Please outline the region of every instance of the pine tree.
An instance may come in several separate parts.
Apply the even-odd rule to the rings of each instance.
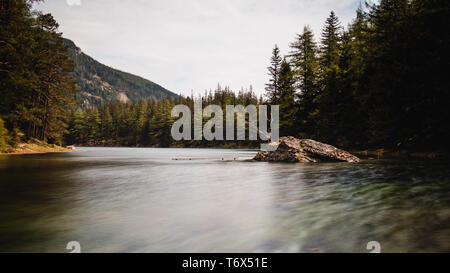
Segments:
[[[373,28],[370,40],[370,58],[367,62],[370,73],[367,77],[369,84],[369,92],[366,105],[370,116],[369,133],[370,144],[376,146],[384,143],[391,147],[402,146],[406,135],[412,136],[407,127],[415,128],[414,124],[405,126],[409,123],[418,123],[406,115],[410,110],[406,102],[415,100],[407,99],[414,95],[416,88],[409,84],[415,80],[409,77],[411,64],[406,59],[410,58],[418,60],[423,53],[418,51],[416,57],[411,54],[413,44],[411,35],[413,30],[408,19],[412,14],[407,0],[382,0],[379,5],[375,6],[370,10],[369,21]],[[424,74],[422,70],[417,76],[422,77]]]
[[[300,134],[304,137],[312,137],[315,124],[313,118],[314,114],[317,110],[316,98],[318,94],[318,71],[319,67],[318,58],[318,48],[314,39],[312,30],[307,26],[305,26],[302,34],[298,35],[296,40],[291,44],[290,61],[293,67],[294,75],[296,81],[295,85],[298,91],[298,112],[297,120]]]
[[[74,65],[67,55],[67,49],[64,45],[61,36],[57,31],[59,25],[50,14],[45,14],[37,17],[37,22],[39,32],[39,36],[43,41],[40,47],[44,59],[39,64],[40,85],[36,90],[35,100],[38,104],[38,108],[42,109],[42,126],[38,129],[39,134],[35,136],[41,140],[61,144],[62,137],[66,132],[67,124],[69,117],[69,110],[75,105],[75,93],[77,92],[74,79],[70,74],[74,69]]]
[[[317,128],[320,133],[320,139],[324,141],[332,140],[337,134],[335,130],[336,126],[336,119],[338,119],[336,102],[339,96],[338,89],[339,91],[338,78],[340,69],[339,66],[341,35],[341,28],[339,20],[333,11],[327,19],[322,33],[320,53],[320,94],[317,99],[318,103],[318,107]]]
[[[326,21],[325,26],[322,32],[320,54],[321,52],[321,68],[323,75],[324,80],[333,80],[334,73],[338,70],[340,42],[342,29],[338,18],[333,11],[332,11]]]
[[[115,139],[117,137],[115,133],[117,131],[115,130],[114,129],[114,124],[112,114],[111,116],[109,105],[106,107],[105,108],[102,117],[102,134],[105,139],[105,141],[111,144],[112,144],[109,140]]]
[[[144,101],[140,101],[135,107],[134,114],[135,118],[135,122],[133,127],[134,131],[135,143],[140,144],[142,136],[143,136],[143,131],[146,121],[147,111],[146,113],[147,107],[147,103]]]
[[[368,57],[368,42],[369,28],[366,15],[360,6],[357,11],[356,19],[349,25],[348,31],[343,33],[341,41],[342,43],[341,48],[339,65],[338,86],[339,97],[337,97],[335,102],[337,105],[338,110],[336,114],[338,118],[335,125],[336,133],[335,137],[342,147],[361,147],[362,143],[367,143],[367,117],[366,108],[364,104],[367,89],[367,81],[364,77],[366,69],[366,61]]]
[[[269,72],[268,74],[270,77],[269,82],[266,86],[265,91],[266,89],[266,95],[270,103],[276,105],[279,103],[280,93],[279,79],[282,60],[279,49],[277,45],[276,44],[272,52],[271,62],[271,66],[267,68]]]
[[[3,97],[0,101],[0,114],[4,117],[7,128],[12,132],[16,132],[22,135],[23,125],[23,120],[33,118],[33,114],[28,107],[30,104],[32,91],[37,83],[36,74],[33,70],[33,63],[35,59],[33,56],[34,49],[34,31],[32,28],[34,24],[34,19],[31,14],[29,3],[23,0],[11,1],[1,0],[0,5],[0,88]]]
[[[0,63],[0,87],[2,91],[2,99],[0,103],[0,112],[5,118],[6,125],[16,136],[25,135],[25,139],[34,138],[55,143],[61,143],[63,135],[66,131],[70,108],[74,102],[74,94],[76,90],[73,78],[70,74],[74,69],[73,64],[68,58],[66,49],[63,44],[61,35],[58,31],[58,25],[51,15],[31,11],[33,1],[17,0],[1,0],[0,5]],[[20,139],[13,138],[14,142]]]
[[[294,126],[296,119],[296,115],[295,94],[295,90],[294,83],[295,85],[294,75],[288,62],[284,59],[280,67],[280,74],[279,78],[280,94],[279,105],[280,117],[280,135],[296,135],[296,128]]]
[[[74,114],[73,117],[72,128],[70,129],[71,139],[76,144],[86,144],[87,140],[87,135],[86,120],[84,111],[82,109],[78,109]]]
[[[296,86],[302,94],[309,94],[313,95],[317,91],[318,69],[318,61],[317,54],[318,50],[313,33],[309,26],[305,26],[302,34],[297,35],[297,40],[290,44],[291,50],[289,57],[290,57],[290,62],[293,68],[296,81]]]
[[[96,144],[101,136],[101,120],[98,109],[94,108],[88,113],[87,118],[87,126],[88,130],[87,132],[88,142],[93,143],[91,144]]]
[[[8,131],[7,130],[4,126],[4,122],[3,119],[0,118],[0,152],[4,152],[6,150],[7,146]]]

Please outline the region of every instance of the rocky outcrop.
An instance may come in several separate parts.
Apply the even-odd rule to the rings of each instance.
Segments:
[[[281,137],[279,143],[278,148],[274,151],[260,151],[253,159],[259,161],[280,162],[360,162],[359,158],[343,150],[337,148],[333,146],[309,139],[299,139],[292,137]]]

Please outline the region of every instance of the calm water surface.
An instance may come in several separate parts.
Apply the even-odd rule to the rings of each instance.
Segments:
[[[368,252],[365,245],[370,241],[379,241],[383,252],[450,252],[450,171],[448,162],[394,161],[364,161],[360,163],[293,164],[249,162],[245,160],[252,157],[256,152],[241,150],[197,149],[93,148],[83,148],[87,152],[57,154],[6,156],[0,158],[0,252],[67,252],[66,245],[69,241],[79,241],[83,252]],[[173,161],[175,157],[211,158],[207,160]],[[239,157],[238,161],[221,161],[220,157]]]

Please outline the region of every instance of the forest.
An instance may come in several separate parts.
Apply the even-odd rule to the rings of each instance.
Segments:
[[[6,0],[0,0],[0,88],[1,92],[0,111],[0,150],[3,151],[10,147],[32,139],[36,139],[46,142],[62,144],[66,132],[71,110],[76,106],[75,96],[77,89],[74,79],[71,74],[74,70],[74,63],[70,61],[60,33],[58,31],[59,25],[50,14],[45,14],[30,10],[34,1]]]
[[[72,76],[74,65],[68,58],[55,22],[51,16],[30,12],[30,2],[0,0],[1,15],[0,48],[0,73],[2,96],[0,104],[0,143],[3,147],[33,138],[53,143],[98,146],[227,146],[252,147],[260,144],[247,141],[237,142],[174,142],[170,136],[170,129],[175,119],[169,115],[172,107],[180,103],[193,107],[193,99],[202,99],[203,105],[250,104],[280,104],[280,134],[313,139],[348,149],[378,149],[421,151],[449,151],[449,123],[450,112],[447,102],[449,83],[448,71],[450,43],[449,37],[450,3],[446,0],[382,0],[375,4],[364,4],[357,9],[355,19],[345,27],[333,11],[326,20],[320,37],[315,37],[310,27],[305,26],[301,32],[293,37],[289,52],[282,54],[275,44],[268,68],[269,81],[266,85],[265,96],[258,98],[252,88],[234,92],[229,88],[219,86],[199,98],[193,96],[143,101],[136,103],[109,102],[96,107],[81,107],[74,98],[77,89]]]
[[[257,147],[259,143],[248,140],[248,133],[245,141],[193,141],[173,141],[171,134],[172,124],[179,118],[171,116],[171,111],[174,106],[180,104],[187,105],[194,114],[194,101],[201,99],[203,106],[212,104],[221,106],[224,113],[226,105],[258,105],[262,103],[262,98],[258,99],[251,87],[247,89],[243,89],[236,93],[229,88],[218,85],[214,91],[205,92],[205,96],[169,98],[156,101],[152,100],[146,101],[141,101],[136,104],[128,103],[113,102],[97,107],[92,107],[85,109],[80,108],[74,112],[70,125],[70,132],[67,139],[67,143],[79,143],[90,146],[131,146],[174,147]],[[203,125],[209,119],[203,118]],[[192,124],[194,121],[194,115],[192,115]]]
[[[377,4],[361,6],[356,12],[356,17],[350,25],[344,28],[334,12],[327,18],[318,43],[307,25],[290,45],[291,51],[285,57],[280,56],[279,49],[274,47],[270,69],[271,80],[267,87],[269,103],[280,103],[282,133],[315,139],[347,148],[382,148],[398,150],[448,150],[449,124],[449,109],[446,105],[449,92],[449,82],[447,65],[449,64],[449,31],[445,30],[449,23],[450,2],[443,0],[382,0]]]

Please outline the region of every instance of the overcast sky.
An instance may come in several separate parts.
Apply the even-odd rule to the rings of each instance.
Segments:
[[[288,45],[306,24],[310,25],[318,38],[324,22],[331,10],[335,11],[344,27],[353,19],[360,0],[46,0],[45,3],[37,5],[38,9],[52,14],[60,24],[60,29],[66,38],[73,40],[84,52],[102,63],[115,68],[138,75],[157,83],[174,92],[189,95],[193,89],[194,93],[203,93],[205,89],[214,89],[219,82],[236,90],[247,87],[251,84],[257,94],[264,92],[264,85],[268,79],[266,67],[269,63],[272,48],[277,43],[284,55],[288,53]]]

